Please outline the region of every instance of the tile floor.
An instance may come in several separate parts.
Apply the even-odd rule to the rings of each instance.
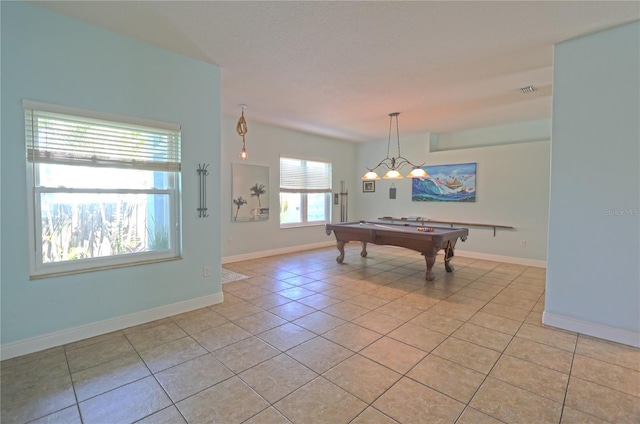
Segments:
[[[455,257],[456,272],[447,275],[441,262],[435,263],[436,281],[424,282],[425,260],[416,252],[392,247],[370,246],[368,258],[360,258],[358,244],[349,244],[344,265],[336,264],[337,249],[329,248],[231,264],[225,267],[250,277],[224,285],[224,303],[7,361],[1,363],[1,423],[119,424],[124,423],[368,423],[640,423],[640,350],[541,325],[545,274],[543,269]]]

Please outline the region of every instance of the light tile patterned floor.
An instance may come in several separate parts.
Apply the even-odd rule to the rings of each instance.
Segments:
[[[345,265],[336,264],[337,249],[331,248],[229,264],[228,269],[250,277],[223,285],[225,303],[2,362],[1,423],[117,424],[122,423],[372,423],[640,423],[640,349],[542,326],[545,270],[456,257],[454,274],[445,273],[441,261],[435,265],[436,281],[424,282],[425,264],[421,255],[405,249],[370,246],[368,258],[360,258],[358,244],[347,245]]]

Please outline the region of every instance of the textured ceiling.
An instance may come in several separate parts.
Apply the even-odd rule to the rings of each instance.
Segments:
[[[388,129],[389,112],[400,112],[400,131],[403,135],[431,132],[448,132],[551,117],[553,44],[640,18],[640,2],[523,1],[503,2],[468,1],[414,2],[392,1],[360,2],[210,1],[76,2],[36,1],[39,5],[108,29],[220,66],[222,74],[222,113],[232,117],[240,116],[240,104],[247,104],[246,119],[356,141],[385,139]],[[539,89],[525,96],[518,89],[532,84]]]

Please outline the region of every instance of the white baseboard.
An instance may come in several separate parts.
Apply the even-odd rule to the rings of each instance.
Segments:
[[[457,256],[485,260],[501,262],[513,264],[529,266],[542,268],[546,268],[547,262],[545,261],[514,257],[491,254],[481,253],[461,250],[455,249],[455,255]]]
[[[599,338],[640,348],[640,333],[625,330],[563,316],[543,311],[542,322],[547,325]]]
[[[222,257],[222,264],[224,264],[254,259],[291,253],[296,253],[301,251],[317,249],[336,245],[335,239],[333,239],[328,241],[309,244],[262,251],[230,256]]]
[[[76,327],[9,343],[0,346],[0,358],[3,360],[51,348],[122,329],[193,310],[223,302],[223,292],[214,294],[158,307]]]
[[[335,246],[335,240],[303,245],[256,252],[231,256],[222,257],[222,264],[254,259],[290,253],[294,253],[306,250],[311,250],[324,247]],[[535,267],[546,268],[546,261],[537,260],[498,255],[472,252],[455,249],[456,256],[515,264]]]

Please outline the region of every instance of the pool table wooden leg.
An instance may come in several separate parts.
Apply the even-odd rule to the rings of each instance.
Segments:
[[[367,242],[361,242],[362,244],[362,250],[360,254],[361,257],[367,257],[368,254],[366,250],[367,244]]]
[[[336,259],[336,260],[338,263],[342,263],[344,259],[345,255],[344,247],[345,243],[346,242],[338,241],[337,242],[337,249],[339,250],[340,254]]]
[[[454,245],[455,244],[448,240],[445,250],[444,262],[446,271],[449,272],[453,272],[454,270],[454,266],[449,264],[452,257],[453,259],[454,253]]]
[[[445,268],[447,272],[453,272],[454,270],[454,269],[453,265],[450,265],[449,260],[445,260]]]
[[[436,255],[435,254],[431,255],[432,254],[423,254],[425,258],[427,270],[426,271],[426,275],[425,277],[427,281],[431,281],[435,280],[435,276],[432,271],[432,269],[436,259]]]

